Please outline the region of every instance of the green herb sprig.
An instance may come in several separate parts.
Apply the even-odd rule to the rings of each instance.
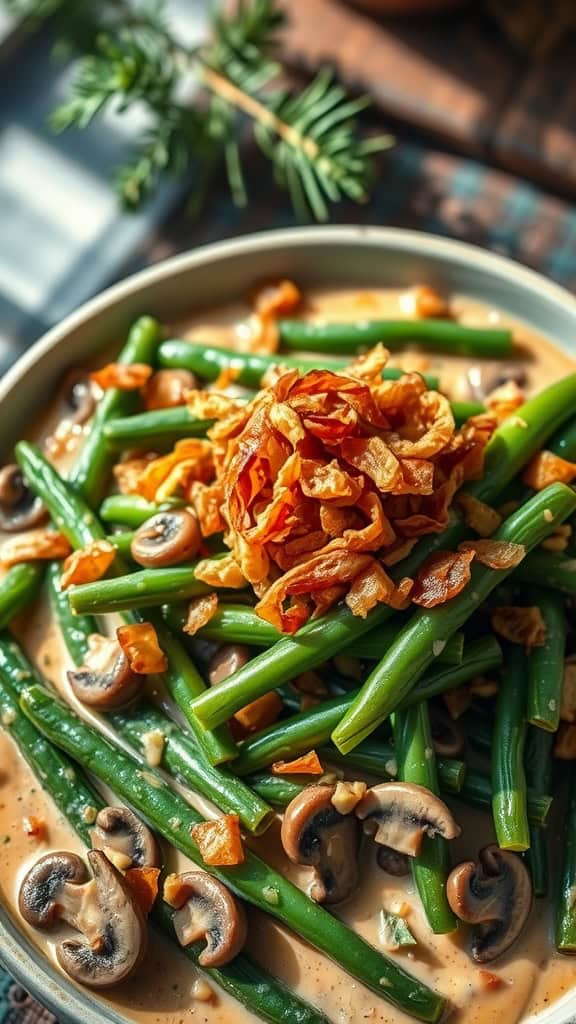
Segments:
[[[365,202],[373,172],[373,155],[393,144],[390,136],[361,137],[356,118],[371,102],[365,97],[350,99],[329,70],[323,70],[301,91],[285,86],[286,76],[278,58],[278,36],[285,16],[277,0],[238,0],[233,13],[213,14],[209,41],[197,47],[186,47],[172,32],[163,3],[150,0],[41,0],[2,0],[10,9],[34,23],[50,18],[56,23],[59,54],[76,55],[70,99],[52,113],[51,122],[54,130],[83,129],[109,109],[121,113],[135,106],[145,109],[147,122],[133,159],[118,170],[117,185],[124,207],[135,208],[152,194],[166,172],[180,177],[195,169],[198,183],[190,205],[201,202],[200,190],[223,161],[234,200],[239,206],[248,203],[248,191],[242,168],[241,144],[249,124],[260,151],[272,163],[276,184],[287,190],[298,217],[327,220],[330,204],[345,198]]]

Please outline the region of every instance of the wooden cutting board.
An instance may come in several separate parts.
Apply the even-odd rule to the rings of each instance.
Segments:
[[[311,74],[322,65],[333,65],[352,88],[369,92],[386,116],[386,125],[408,127],[442,141],[462,152],[490,161],[559,191],[576,194],[576,76],[573,71],[576,55],[576,37],[569,38],[561,49],[543,61],[535,62],[517,52],[489,18],[478,12],[478,3],[443,16],[376,20],[338,0],[288,0],[289,24],[282,39],[287,62]]]

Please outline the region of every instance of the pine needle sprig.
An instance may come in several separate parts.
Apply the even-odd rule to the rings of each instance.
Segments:
[[[146,110],[147,124],[133,160],[118,171],[117,184],[125,206],[135,207],[153,193],[164,174],[187,175],[193,166],[204,180],[223,161],[235,203],[247,204],[248,191],[242,167],[241,146],[248,124],[264,157],[271,162],[277,184],[288,191],[298,217],[327,220],[330,204],[348,198],[361,203],[368,197],[374,154],[391,145],[390,136],[364,138],[358,133],[358,117],[370,103],[366,97],[350,99],[329,70],[323,70],[301,91],[283,87],[286,77],[279,59],[279,34],[285,19],[277,0],[239,0],[233,14],[214,14],[209,42],[189,49],[173,36],[163,3],[154,0],[86,0],[79,6],[75,0],[3,0],[33,21],[54,17],[65,49],[76,46],[85,51],[76,61],[71,98],[51,115],[54,130],[83,129],[108,109],[120,114],[135,105]],[[191,98],[185,95],[192,75],[200,87]]]

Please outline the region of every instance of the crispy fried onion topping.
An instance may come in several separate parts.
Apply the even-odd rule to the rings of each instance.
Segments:
[[[316,368],[306,373],[283,367],[267,375],[266,384],[250,402],[222,402],[197,410],[216,419],[205,439],[184,439],[169,453],[145,463],[138,477],[137,492],[153,503],[176,495],[195,509],[204,538],[221,531],[231,554],[220,560],[206,559],[196,568],[196,576],[211,586],[240,588],[250,584],[259,599],[256,612],[286,634],[293,632],[343,599],[355,615],[365,616],[378,602],[401,608],[417,597],[420,603],[430,600],[430,583],[401,578],[399,570],[387,573],[423,535],[441,532],[448,523],[451,503],[464,482],[482,476],[485,447],[497,423],[490,412],[472,418],[457,430],[447,398],[428,389],[419,373],[407,373],[394,381],[381,378],[389,353],[380,345],[339,373]],[[447,600],[465,584],[473,553],[452,553],[441,584],[434,591],[434,604]],[[191,393],[189,400],[201,401],[199,393]]]

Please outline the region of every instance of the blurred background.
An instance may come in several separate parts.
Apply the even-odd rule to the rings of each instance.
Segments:
[[[364,92],[372,97],[372,107],[361,115],[366,131],[391,131],[396,144],[379,157],[369,202],[360,206],[345,202],[330,208],[331,220],[408,226],[469,240],[515,257],[571,288],[576,282],[576,81],[574,77],[576,6],[572,0],[491,0],[469,3],[452,0],[359,0],[355,5],[339,0],[284,0],[287,22],[279,37],[283,74],[302,86],[321,67],[334,67],[352,95]],[[155,196],[138,212],[122,213],[111,183],[114,171],[143,133],[145,115],[133,104],[126,114],[108,113],[85,130],[54,134],[48,125],[49,112],[67,97],[73,72],[70,59],[55,56],[66,4],[62,0],[0,1],[0,373],[33,339],[88,297],[128,272],[178,251],[230,235],[295,223],[288,197],[275,188],[268,165],[247,134],[242,154],[250,198],[245,206],[235,207],[218,170],[193,217],[188,209],[191,183],[198,172],[193,160],[181,179],[163,178]],[[209,0],[169,0],[165,12],[172,34],[188,47],[196,46],[209,33]],[[27,16],[33,8],[56,13],[37,21]]]

